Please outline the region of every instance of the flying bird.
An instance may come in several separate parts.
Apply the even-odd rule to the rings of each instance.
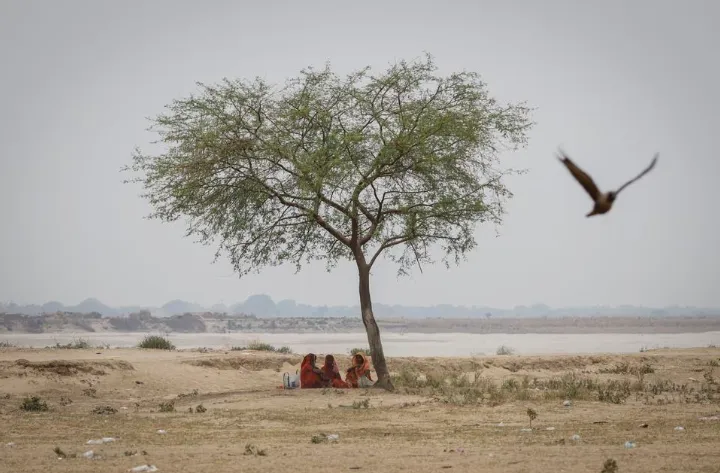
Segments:
[[[656,164],[658,157],[658,153],[655,154],[649,166],[638,175],[624,184],[616,190],[604,193],[600,191],[590,176],[576,165],[561,151],[558,158],[567,168],[573,176],[582,186],[594,201],[594,206],[591,212],[585,216],[590,217],[594,215],[604,214],[610,211],[618,195],[622,190],[648,173]]]

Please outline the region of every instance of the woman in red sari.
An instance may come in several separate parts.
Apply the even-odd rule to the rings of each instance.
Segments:
[[[339,368],[335,359],[333,355],[328,354],[325,358],[325,363],[322,368],[324,375],[327,379],[331,380],[332,387],[340,389],[350,387],[343,381],[339,372]]]
[[[305,356],[301,364],[300,379],[301,388],[319,388],[326,387],[330,384],[329,380],[325,378],[323,371],[316,367],[316,354],[310,353]]]
[[[362,353],[357,353],[353,358],[353,365],[347,371],[345,380],[349,387],[356,388],[369,386],[373,385],[370,370],[370,363]]]

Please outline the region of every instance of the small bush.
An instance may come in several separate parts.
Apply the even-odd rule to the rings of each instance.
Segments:
[[[612,459],[608,459],[604,462],[603,467],[601,473],[617,473],[618,471],[618,466],[616,460]]]
[[[284,346],[277,348],[265,342],[254,341],[245,346],[234,346],[230,349],[233,351],[242,351],[246,350],[259,351],[265,351],[278,353],[285,354],[293,354],[291,347]]]
[[[64,345],[57,342],[54,348],[59,349],[89,349],[93,347],[88,340],[82,338],[78,338]]]
[[[204,413],[208,410],[201,404],[200,403],[197,407],[196,405],[195,412],[198,413]]]
[[[48,411],[49,409],[47,403],[36,396],[24,399],[21,405],[21,409],[27,411]]]
[[[516,352],[513,348],[503,345],[502,345],[497,349],[496,354],[499,355],[503,356],[508,355],[512,355]]]
[[[537,413],[534,409],[530,408],[528,408],[526,412],[526,413],[529,418],[529,423],[531,430],[532,428],[532,421],[537,418],[538,414]]]
[[[350,351],[351,356],[353,356],[359,353],[367,356],[371,356],[371,349],[367,348],[352,348]]]
[[[16,345],[15,345],[8,341],[0,341],[0,349],[6,348],[16,348]]]
[[[112,415],[117,413],[117,409],[111,406],[96,406],[92,411],[93,414],[100,415]]]
[[[60,447],[56,446],[53,450],[54,453],[60,458],[66,458],[67,456],[66,454]]]
[[[159,404],[159,408],[160,412],[174,412],[175,410],[174,404],[174,400],[169,401],[165,402]]]
[[[356,409],[364,408],[366,409],[370,407],[370,404],[369,399],[365,399],[361,401],[354,401],[351,408]]]
[[[265,450],[257,448],[255,445],[247,443],[245,447],[244,455],[266,456],[267,454]]]
[[[138,344],[138,348],[149,349],[175,350],[175,347],[168,338],[162,336],[154,335],[148,335]]]

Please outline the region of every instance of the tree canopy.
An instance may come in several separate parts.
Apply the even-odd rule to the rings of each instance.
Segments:
[[[423,61],[399,62],[379,75],[371,75],[369,67],[340,78],[328,65],[322,70],[307,69],[281,87],[262,80],[225,80],[213,86],[199,83],[200,93],[172,102],[164,113],[153,119],[151,128],[168,148],[162,154],[150,155],[136,150],[130,170],[142,173],[135,181],[142,183],[153,210],[151,217],[171,222],[184,216],[189,223],[188,232],[209,245],[219,240],[218,255],[225,251],[239,275],[292,261],[299,269],[304,262],[323,259],[330,268],[342,259],[354,260],[358,247],[367,255],[370,267],[384,251],[403,273],[413,265],[435,263],[430,246],[438,243],[444,264],[460,258],[475,247],[474,228],[480,222],[502,223],[505,202],[512,194],[501,179],[511,171],[498,167],[499,152],[526,145],[530,109],[523,104],[500,105],[490,94],[477,73],[461,72],[440,78],[430,55]]]
[[[329,269],[343,259],[354,260],[358,266],[360,306],[378,379],[376,385],[393,389],[371,303],[370,269],[383,253],[396,263],[401,275],[414,265],[434,263],[433,246],[439,247],[443,263],[458,262],[477,245],[473,234],[477,223],[502,223],[505,201],[512,195],[502,178],[510,172],[499,167],[500,152],[526,145],[530,110],[523,104],[498,105],[478,75],[467,71],[440,77],[430,55],[424,61],[400,62],[378,75],[371,75],[369,67],[340,78],[328,65],[322,70],[308,69],[279,87],[262,80],[225,80],[215,85],[199,84],[200,93],[175,101],[151,121],[166,149],[157,155],[135,151],[130,169],[141,175],[133,180],[141,183],[153,210],[151,217],[165,221],[188,220],[188,235],[197,235],[204,244],[218,242],[216,258],[225,252],[240,276],[271,266],[292,262],[299,270],[303,263],[323,259]]]

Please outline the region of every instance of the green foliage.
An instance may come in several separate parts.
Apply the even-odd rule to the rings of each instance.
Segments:
[[[24,399],[21,405],[21,409],[25,411],[48,411],[49,409],[47,403],[36,396],[32,396]]]
[[[166,150],[158,155],[135,151],[132,165],[125,169],[140,175],[129,181],[140,183],[153,210],[150,217],[170,222],[183,218],[188,221],[188,233],[207,245],[217,244],[216,258],[225,252],[240,276],[266,267],[293,261],[298,270],[305,261],[324,260],[329,270],[341,259],[352,259],[372,265],[383,252],[398,265],[400,275],[416,264],[432,263],[431,246],[440,245],[443,263],[457,262],[476,245],[473,233],[476,223],[501,224],[506,200],[512,196],[502,177],[517,172],[500,167],[499,154],[526,145],[530,110],[523,104],[500,104],[490,96],[478,74],[464,71],[440,78],[430,55],[424,61],[400,62],[373,76],[368,67],[341,78],[327,66],[320,70],[309,68],[283,86],[274,86],[259,78],[252,81],[226,79],[215,85],[199,84],[200,92],[171,103],[166,112],[152,119],[151,130],[157,132]]]
[[[617,473],[618,471],[618,466],[616,460],[608,458],[604,463],[603,466],[601,473]]]
[[[169,339],[161,336],[155,335],[148,335],[138,344],[138,348],[153,349],[174,350],[175,346],[171,343]]]
[[[528,408],[526,412],[527,417],[528,415],[529,420],[530,428],[532,428],[532,421],[537,418],[538,414],[537,413],[534,409],[530,408]]]
[[[175,411],[174,400],[169,400],[171,401],[165,401],[159,404],[159,411],[162,412],[173,412]]]
[[[246,346],[234,346],[230,349],[233,351],[241,351],[246,350],[261,351],[265,351],[278,353],[285,354],[293,354],[291,347],[284,346],[277,348],[270,344],[264,342],[256,341],[252,341]]]
[[[350,351],[351,356],[354,356],[359,353],[367,356],[371,356],[371,349],[367,348],[352,348]]]

